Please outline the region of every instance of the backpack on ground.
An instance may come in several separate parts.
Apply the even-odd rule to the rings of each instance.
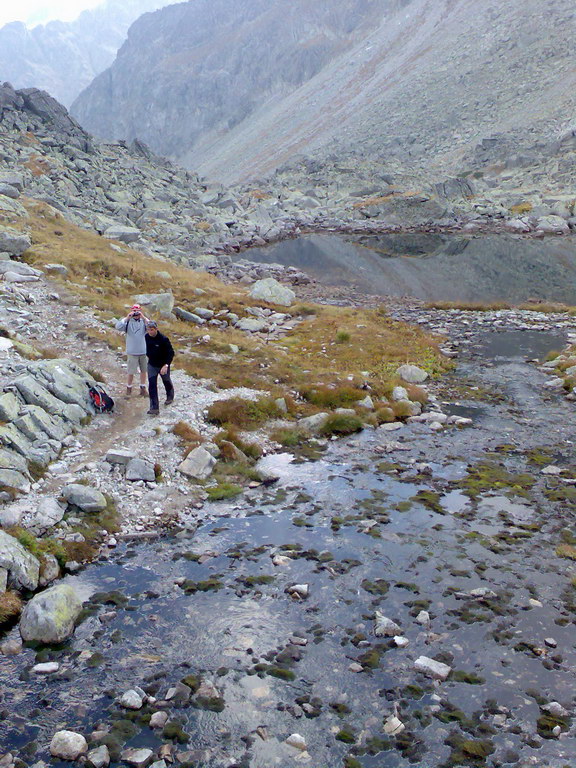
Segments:
[[[89,394],[90,400],[96,412],[101,413],[112,412],[114,408],[114,401],[110,395],[104,390],[102,386],[96,384],[89,386]]]

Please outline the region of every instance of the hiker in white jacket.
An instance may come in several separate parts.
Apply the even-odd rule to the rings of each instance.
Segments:
[[[128,374],[126,396],[130,397],[132,393],[132,386],[135,374],[140,371],[140,396],[146,397],[147,366],[146,343],[145,337],[146,333],[146,325],[150,320],[142,314],[141,305],[134,304],[126,317],[116,323],[116,330],[126,333],[126,351],[128,362]]]

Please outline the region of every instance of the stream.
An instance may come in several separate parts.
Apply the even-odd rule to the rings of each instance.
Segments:
[[[0,743],[30,765],[67,765],[49,757],[50,736],[60,727],[96,735],[91,745],[106,743],[117,766],[121,748],[171,745],[162,762],[201,767],[284,768],[301,764],[322,768],[436,768],[440,766],[567,766],[576,754],[574,711],[576,593],[570,561],[555,554],[559,543],[576,543],[576,481],[574,405],[543,387],[547,377],[528,361],[564,346],[562,329],[472,332],[455,371],[435,387],[445,412],[472,417],[473,427],[432,432],[425,424],[409,424],[394,432],[382,427],[320,446],[317,461],[282,453],[264,459],[281,477],[272,487],[251,489],[234,501],[207,504],[177,535],[148,541],[129,541],[68,579],[89,602],[74,637],[64,645],[0,658]],[[453,671],[445,682],[436,682],[413,668],[419,655],[447,663]],[[157,701],[135,712],[122,709],[115,699],[137,685]],[[376,610],[397,622],[407,645],[374,634]],[[41,676],[31,672],[35,662],[58,660],[58,672]],[[169,714],[164,731],[149,727],[150,714],[160,708]],[[385,724],[396,714],[405,729],[389,734]],[[306,751],[285,743],[295,732],[304,738]],[[541,473],[550,464],[565,469],[563,478]],[[543,706],[558,701],[567,713],[551,715]],[[308,585],[308,596],[300,598],[289,590],[294,585]]]

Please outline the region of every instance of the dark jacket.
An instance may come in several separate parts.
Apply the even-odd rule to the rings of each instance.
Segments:
[[[161,368],[165,365],[170,365],[174,357],[174,350],[170,341],[166,336],[159,332],[153,338],[147,333],[145,337],[146,343],[146,352],[149,364],[153,367],[157,368]]]

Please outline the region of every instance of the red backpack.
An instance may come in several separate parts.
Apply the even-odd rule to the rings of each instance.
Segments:
[[[89,394],[90,400],[96,412],[99,413],[112,412],[114,408],[114,401],[99,384],[89,386]]]

